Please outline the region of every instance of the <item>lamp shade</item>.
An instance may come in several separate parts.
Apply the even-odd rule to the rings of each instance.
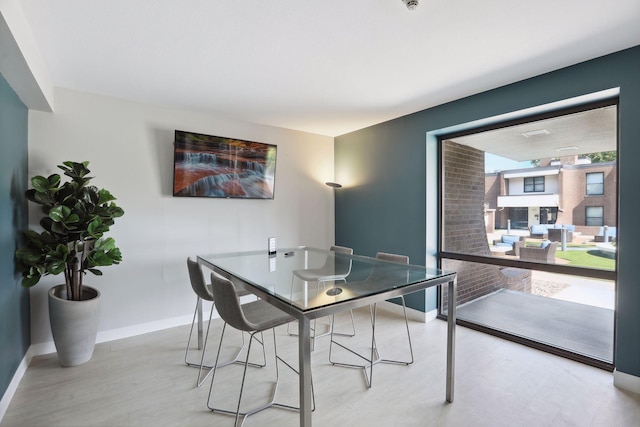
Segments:
[[[330,187],[335,188],[341,188],[342,186],[341,184],[334,182],[326,182],[325,184]]]

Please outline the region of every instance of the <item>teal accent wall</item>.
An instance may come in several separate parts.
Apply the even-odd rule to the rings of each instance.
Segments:
[[[30,344],[30,327],[29,292],[20,286],[20,276],[15,274],[14,256],[21,230],[28,226],[26,199],[23,194],[27,188],[28,160],[27,140],[28,124],[28,110],[13,91],[4,78],[0,74],[0,397],[4,395],[20,363],[24,357]]]
[[[434,255],[438,237],[433,226],[437,216],[437,164],[436,135],[444,129],[450,130],[463,124],[614,88],[619,88],[619,230],[617,340],[615,355],[616,370],[640,377],[640,264],[637,260],[640,250],[640,223],[638,216],[640,205],[637,189],[640,177],[640,45],[632,48],[438,106],[335,138],[335,176],[344,186],[336,195],[336,243],[354,248],[355,253],[372,256],[378,251],[403,253],[410,256],[412,263],[423,264]],[[436,308],[435,293],[414,294],[408,304],[417,309],[427,311]],[[433,66],[440,66],[437,60]]]

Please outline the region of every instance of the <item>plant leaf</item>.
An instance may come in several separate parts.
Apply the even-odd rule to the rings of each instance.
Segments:
[[[67,217],[71,214],[71,210],[69,207],[62,205],[53,208],[49,213],[49,217],[55,222],[64,222]]]
[[[22,282],[22,286],[25,287],[31,287],[38,283],[41,277],[40,275],[36,275],[32,276],[29,276],[23,277]]]
[[[102,204],[115,200],[115,198],[110,192],[105,189],[101,189],[98,191],[99,197],[99,199],[98,204]]]
[[[50,187],[50,183],[48,179],[42,176],[39,175],[34,177],[31,180],[32,187],[38,192],[44,192],[48,191]]]
[[[48,274],[56,275],[61,273],[65,270],[66,262],[63,260],[57,260],[50,263],[47,269]]]
[[[50,188],[53,188],[58,186],[60,182],[61,178],[59,174],[53,174],[48,177],[48,179]]]

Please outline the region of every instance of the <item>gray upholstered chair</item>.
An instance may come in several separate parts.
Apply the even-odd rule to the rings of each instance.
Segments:
[[[367,356],[362,355],[344,345],[339,342],[335,341],[333,335],[331,337],[329,353],[329,360],[332,365],[361,368],[364,370],[365,378],[368,388],[372,386],[373,366],[378,363],[391,363],[396,364],[409,365],[413,363],[414,359],[409,327],[404,296],[399,296],[402,304],[407,337],[408,349],[407,360],[394,360],[381,358],[378,351],[375,335],[376,323],[376,314],[377,304],[370,305],[370,313],[372,329],[372,334],[371,353]],[[334,344],[350,352],[366,362],[364,365],[358,365],[347,363],[339,362],[332,360],[332,350]],[[405,264],[409,264],[409,256],[379,252],[375,255],[377,259],[385,261]],[[381,268],[374,267],[368,279],[362,283],[366,285],[366,281],[376,280],[376,277],[384,274]],[[356,283],[351,283],[352,287]],[[370,372],[367,376],[367,370]]]
[[[294,270],[292,280],[292,293],[293,295],[294,282],[297,278],[308,283],[316,283],[318,294],[320,291],[320,285],[324,288],[326,283],[333,282],[346,281],[346,277],[350,274],[352,263],[350,258],[338,256],[329,256],[323,266],[319,268]],[[317,334],[316,329],[317,319],[314,320],[312,328],[312,349],[315,349],[315,339],[332,334],[333,328],[333,316],[330,317],[329,330],[325,333],[321,334]],[[341,246],[334,245],[330,247],[330,251],[341,254],[352,255],[354,249]],[[350,312],[351,316],[352,329],[352,333],[337,333],[335,334],[346,336],[351,336],[355,335],[355,323],[352,312]],[[288,333],[291,335],[296,335],[288,326]]]
[[[213,294],[219,314],[225,322],[216,359],[216,365],[218,364],[226,327],[228,325],[238,330],[250,333],[250,337],[241,382],[236,410],[220,408],[213,405],[214,391],[217,369],[213,371],[210,389],[207,401],[207,407],[213,411],[235,415],[235,426],[238,422],[242,416],[241,426],[247,417],[270,407],[277,407],[294,410],[299,410],[299,408],[275,402],[275,398],[278,386],[279,377],[278,362],[282,362],[293,371],[299,374],[291,365],[278,356],[275,329],[278,326],[286,324],[292,321],[292,317],[264,300],[258,300],[241,305],[233,283],[227,279],[212,274],[211,280]],[[241,411],[243,389],[244,389],[252,343],[255,339],[260,343],[265,343],[261,332],[273,329],[273,338],[275,358],[275,383],[268,403],[247,410]],[[261,340],[256,337],[257,333],[261,334]],[[313,404],[315,409],[315,398]]]
[[[210,325],[215,303],[210,284],[206,284],[201,266],[195,261],[188,258],[187,263],[190,281],[193,291],[197,295],[196,306],[194,313],[185,355],[185,365],[193,367],[198,367],[199,369],[197,380],[197,386],[200,386],[212,372],[212,365],[205,365],[205,357]],[[190,347],[196,322],[196,317],[203,300],[212,302],[206,330],[204,337],[203,342],[198,342],[197,350],[201,352],[199,362],[190,360],[190,354],[196,351]],[[243,344],[233,359],[214,366],[221,367],[238,361],[241,351],[245,348],[244,335],[243,336]],[[241,289],[237,291],[239,295],[245,295],[250,294],[246,291]],[[198,328],[202,332],[202,317],[198,319]],[[207,370],[209,372],[203,377],[203,370]]]

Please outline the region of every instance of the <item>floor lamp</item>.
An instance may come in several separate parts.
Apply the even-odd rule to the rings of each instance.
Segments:
[[[335,190],[341,188],[342,186],[341,184],[334,182],[326,182],[325,184],[333,189],[334,197],[334,228],[335,226]],[[335,284],[335,280],[334,282],[334,286],[328,290],[327,289],[326,294],[330,296],[334,296],[338,295],[342,292],[342,288],[336,287]]]

